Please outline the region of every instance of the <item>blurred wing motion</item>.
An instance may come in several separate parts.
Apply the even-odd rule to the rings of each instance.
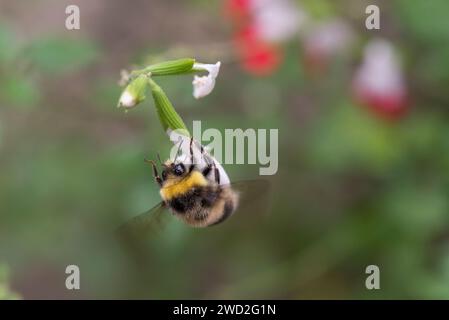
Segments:
[[[161,202],[155,206],[147,211],[132,218],[119,227],[118,232],[123,235],[138,234],[142,234],[150,232],[158,232],[163,226],[167,221],[170,212],[163,202]]]
[[[268,207],[268,192],[270,188],[269,182],[264,180],[249,180],[245,181],[241,181],[228,185],[239,194],[239,205],[234,213],[245,212],[251,211],[259,214],[267,211]],[[123,235],[143,235],[151,232],[156,233],[161,230],[172,214],[165,204],[162,202],[149,210],[139,215],[132,218],[121,226],[118,230],[119,233]]]
[[[266,213],[269,209],[270,194],[271,184],[266,180],[245,180],[231,183],[231,188],[236,191],[239,195],[239,204],[234,214],[247,213],[253,213],[262,214]]]

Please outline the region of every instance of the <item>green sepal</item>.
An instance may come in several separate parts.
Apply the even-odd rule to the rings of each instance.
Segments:
[[[181,118],[175,110],[173,106],[168,98],[160,86],[155,83],[151,78],[148,78],[148,82],[150,86],[158,115],[161,123],[165,131],[169,130],[183,130],[190,135],[189,131]]]
[[[143,69],[132,72],[131,75],[133,77],[142,74],[147,74],[153,76],[180,75],[181,74],[190,73],[192,69],[196,59],[188,58],[184,58],[182,59],[167,61],[151,65]]]

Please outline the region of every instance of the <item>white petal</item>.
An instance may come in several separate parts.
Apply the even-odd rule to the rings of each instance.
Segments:
[[[215,79],[218,75],[220,69],[221,63],[219,60],[216,64],[212,64],[194,63],[194,64],[192,69],[199,70],[203,70],[208,71],[211,76]]]
[[[355,83],[357,87],[362,87],[378,94],[387,94],[390,92],[403,92],[405,89],[405,81],[402,72],[400,63],[393,46],[390,42],[382,39],[374,39],[365,47],[364,60],[355,77]]]
[[[313,24],[307,29],[304,35],[304,46],[309,52],[318,53],[323,56],[329,56],[343,52],[349,49],[354,39],[354,34],[350,26],[341,20],[335,19],[324,22]]]
[[[281,42],[290,39],[301,27],[306,22],[307,18],[306,12],[294,2],[287,0],[252,0],[252,10],[254,17],[254,23],[259,36],[264,40],[270,42]]]
[[[194,76],[193,85],[193,96],[197,99],[204,97],[210,94],[213,90],[215,86],[216,79],[218,75],[221,63],[220,61],[215,64],[210,64],[194,63],[193,69],[199,70],[203,70],[208,71],[208,76]]]
[[[193,85],[193,96],[197,99],[204,97],[211,93],[215,85],[215,79],[209,75],[207,76],[198,77],[200,76],[194,76],[194,79],[192,83]]]

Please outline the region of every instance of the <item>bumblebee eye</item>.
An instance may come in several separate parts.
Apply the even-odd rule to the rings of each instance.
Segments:
[[[167,173],[164,169],[162,172],[162,179],[165,180],[166,180],[167,176]]]
[[[175,164],[173,171],[175,175],[180,176],[183,174],[185,170],[184,169],[184,165],[182,164],[177,164],[176,166]]]

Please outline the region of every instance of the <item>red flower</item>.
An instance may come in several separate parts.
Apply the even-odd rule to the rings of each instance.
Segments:
[[[375,92],[371,92],[368,90],[364,90],[360,89],[354,92],[356,100],[362,105],[369,107],[373,111],[378,115],[386,119],[393,120],[398,119],[405,115],[407,108],[408,104],[407,98],[403,92],[391,92],[387,94],[381,95]]]
[[[278,46],[262,41],[258,36],[255,28],[251,26],[247,26],[235,34],[234,39],[237,55],[239,58],[243,69],[257,76],[266,76],[271,74],[278,69],[283,57],[282,52]]]
[[[390,119],[396,119],[402,116],[408,108],[407,93],[407,88],[405,80],[403,76],[399,59],[395,52],[393,45],[388,41],[381,39],[370,40],[365,49],[363,62],[356,72],[353,83],[353,90],[356,100],[360,103],[369,107],[378,114]]]

